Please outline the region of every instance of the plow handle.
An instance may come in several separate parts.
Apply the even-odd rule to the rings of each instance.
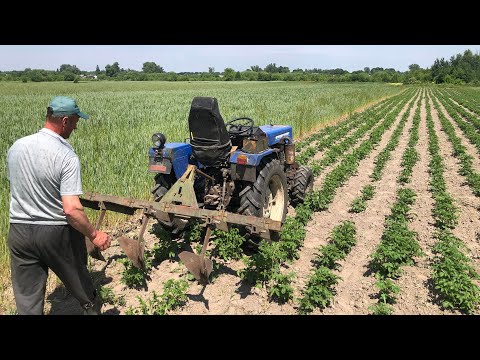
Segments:
[[[87,245],[87,250],[90,256],[98,260],[104,261],[105,262],[106,261],[104,257],[101,253],[98,247],[95,246],[91,240],[86,237],[85,236],[86,247]],[[100,214],[95,226],[95,230],[99,230],[104,218],[106,212],[106,208],[101,208]]]

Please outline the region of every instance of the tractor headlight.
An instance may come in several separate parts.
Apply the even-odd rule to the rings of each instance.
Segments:
[[[153,146],[159,148],[163,148],[163,147],[166,142],[166,136],[161,133],[155,133],[152,137]]]

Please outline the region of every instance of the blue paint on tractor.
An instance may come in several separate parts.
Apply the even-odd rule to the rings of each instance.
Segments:
[[[192,153],[192,148],[190,144],[186,143],[166,143],[163,152],[163,157],[171,160],[175,175],[177,179],[183,175],[187,168],[188,164],[193,162],[197,167],[201,168],[205,167],[201,164],[189,158]],[[267,136],[269,146],[270,146],[280,143],[281,140],[286,137],[293,139],[293,131],[291,126],[281,125],[263,125],[259,127]],[[255,154],[246,153],[238,150],[233,153],[230,158],[230,163],[238,163],[237,159],[239,155],[245,155],[247,158],[246,166],[259,166],[262,159],[267,156],[273,153],[273,149],[267,149],[261,153]],[[150,148],[149,155],[153,156],[154,152],[154,148]]]
[[[293,140],[293,133],[292,126],[280,125],[263,125],[259,127],[262,131],[266,133],[268,140],[268,145],[271,146],[279,143],[281,139],[288,136],[289,138]]]
[[[259,128],[266,134],[268,141],[268,145],[271,146],[280,143],[283,138],[288,137],[292,140],[293,138],[293,131],[291,126],[279,125],[264,125]],[[230,162],[238,164],[238,156],[243,155],[247,157],[247,163],[243,165],[252,166],[258,166],[263,158],[273,153],[273,149],[268,149],[260,153],[256,154],[245,153],[239,150],[236,151],[231,155]]]
[[[165,144],[164,157],[167,157],[171,159],[175,174],[177,179],[181,177],[185,172],[189,163],[189,158],[192,153],[192,149],[190,144],[182,143],[169,143]]]
[[[230,158],[230,162],[238,164],[238,156],[241,155],[245,155],[247,158],[247,163],[241,165],[254,166],[258,166],[263,158],[268,155],[274,152],[273,151],[272,149],[268,149],[258,154],[252,154],[243,152],[238,150],[233,153]]]
[[[182,176],[186,170],[189,163],[189,158],[192,153],[192,149],[190,144],[184,143],[168,143],[164,146],[162,154],[164,159],[169,159],[172,163],[172,164],[176,178],[178,178]],[[150,157],[154,156],[155,152],[155,148],[149,148],[149,155]]]

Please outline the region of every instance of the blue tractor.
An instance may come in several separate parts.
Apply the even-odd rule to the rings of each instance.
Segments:
[[[136,267],[145,270],[144,253],[144,235],[149,219],[153,218],[173,234],[180,234],[191,219],[196,219],[207,229],[200,255],[186,251],[179,253],[179,257],[196,279],[206,283],[212,270],[212,261],[204,256],[214,227],[227,232],[233,226],[237,226],[250,244],[257,245],[260,238],[271,240],[278,236],[287,213],[288,204],[295,206],[303,202],[307,193],[313,189],[313,175],[310,169],[296,163],[292,127],[287,125],[270,125],[256,126],[251,118],[246,117],[233,119],[225,124],[219,111],[217,99],[210,97],[195,97],[192,102],[188,120],[190,133],[189,143],[167,143],[164,135],[160,133],[153,134],[153,147],[149,149],[149,171],[155,173],[155,185],[152,190],[154,201],[148,201],[87,192],[81,198],[83,206],[101,211],[96,227],[99,228],[107,210],[133,215],[138,209],[143,211],[142,224],[137,240],[122,236],[117,239],[121,248]],[[96,259],[106,261],[92,243],[86,238],[86,244],[89,254]]]
[[[152,190],[154,201],[159,202],[178,180],[184,176],[189,165],[195,165],[196,170],[193,185],[198,208],[213,210],[224,210],[230,213],[267,218],[284,223],[289,203],[294,206],[303,202],[307,193],[313,189],[313,175],[311,170],[304,166],[299,166],[295,160],[295,153],[292,126],[286,125],[268,125],[256,126],[251,118],[245,117],[234,119],[225,123],[220,113],[217,99],[210,97],[195,97],[192,102],[188,119],[190,135],[189,142],[183,143],[167,143],[164,135],[158,132],[152,136],[153,146],[149,150],[149,171],[155,173],[155,185]],[[175,234],[183,230],[187,222],[177,218],[167,221],[158,220],[162,225]]]

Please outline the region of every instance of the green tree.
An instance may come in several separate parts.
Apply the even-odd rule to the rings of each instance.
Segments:
[[[373,81],[378,82],[395,82],[394,79],[394,73],[393,73],[386,71],[376,71],[372,76]]]
[[[81,72],[79,68],[77,66],[73,65],[66,64],[62,64],[60,67],[60,72],[69,72],[75,74],[80,74]]]
[[[40,82],[45,81],[45,77],[43,73],[45,71],[41,70],[31,70],[28,75],[29,79],[33,82]]]
[[[226,68],[224,71],[224,77],[225,81],[233,81],[235,78],[236,73],[234,69],[230,68]]]
[[[107,77],[112,77],[117,76],[120,72],[119,64],[120,63],[116,62],[115,63],[111,65],[107,64],[105,67],[105,72]]]
[[[479,78],[478,73],[480,69],[479,56],[472,53],[471,50],[466,50],[463,55],[457,53],[456,57],[451,60],[452,69],[452,73],[453,77],[461,82],[466,83],[472,82]]]
[[[208,70],[209,73],[211,74],[215,73],[215,71],[214,67],[209,67]]]
[[[265,71],[262,71],[258,73],[258,80],[261,81],[270,81],[272,80],[271,73],[269,73]]]
[[[270,73],[274,73],[278,72],[278,69],[275,63],[271,63],[269,64],[265,67],[264,71]]]
[[[353,81],[366,82],[370,81],[368,74],[367,74],[363,71],[354,71],[350,76],[350,80]]]
[[[75,77],[75,74],[71,72],[65,72],[64,77],[64,81],[74,81]]]
[[[258,80],[258,73],[249,69],[246,69],[248,70],[242,72],[241,75],[241,80],[248,81],[254,81]]]
[[[426,69],[422,69],[418,64],[412,64],[410,65],[409,66],[409,70],[405,75],[405,81],[403,82],[410,84],[416,84],[430,82],[431,80],[431,74],[430,70]]]
[[[370,74],[372,74],[372,75],[376,73],[377,72],[385,71],[384,70],[384,68],[380,67],[376,67],[371,69],[370,70]]]
[[[410,65],[409,66],[409,71],[413,72],[415,71],[419,71],[421,69],[419,65],[417,64],[412,64]]]
[[[95,72],[96,74],[100,74],[100,72],[101,72],[99,67],[97,64]]]
[[[164,69],[160,66],[158,65],[154,62],[146,62],[144,63],[143,64],[142,71],[145,73],[164,73]]]
[[[261,72],[262,70],[262,68],[257,65],[252,66],[250,67],[252,71],[257,72]]]

